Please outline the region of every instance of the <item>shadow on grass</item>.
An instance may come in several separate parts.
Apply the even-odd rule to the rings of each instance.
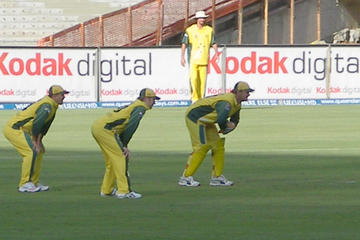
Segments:
[[[264,176],[279,176],[293,174],[313,175],[332,174],[336,175],[341,174],[355,174],[355,169],[360,169],[360,163],[357,156],[339,155],[334,155],[282,154],[248,152],[234,153],[226,153],[224,170],[224,174],[233,178],[238,176],[254,178]],[[89,151],[70,151],[48,150],[44,156],[41,175],[45,178],[57,179],[60,181],[67,179],[72,179],[75,183],[77,179],[97,179],[97,183],[101,181],[104,171],[104,159],[102,154],[99,150]],[[183,172],[189,154],[184,152],[167,152],[161,151],[155,152],[150,152],[134,151],[131,156],[129,167],[131,174],[141,179],[155,179],[155,181],[175,181]],[[5,148],[0,148],[1,153],[0,160],[0,174],[3,179],[2,183],[12,180],[17,179],[20,173],[21,161],[20,155],[13,149]],[[208,178],[211,173],[212,165],[210,154],[208,154],[196,172],[196,176],[204,177]]]
[[[343,229],[337,233],[329,222],[336,220],[340,212],[344,212],[344,204],[349,205],[346,219],[352,219],[347,222],[349,235],[359,231],[353,206],[358,203],[358,184],[348,184],[349,180],[357,182],[360,163],[356,157],[327,155],[310,156],[301,154],[237,153],[226,154],[225,175],[236,183],[233,188],[215,188],[208,186],[208,180],[211,173],[211,160],[209,154],[196,173],[196,177],[203,185],[199,188],[185,188],[177,186],[177,180],[184,168],[188,154],[181,152],[134,152],[130,162],[131,180],[135,189],[144,194],[144,199],[137,201],[122,201],[112,198],[99,198],[99,192],[104,170],[104,160],[100,151],[67,151],[49,150],[44,157],[41,178],[53,188],[48,193],[30,194],[21,194],[16,191],[16,186],[20,172],[20,156],[12,149],[1,148],[0,165],[0,193],[7,192],[1,196],[0,222],[6,223],[5,227],[6,231],[0,232],[0,239],[25,239],[20,236],[33,236],[26,239],[38,239],[44,236],[60,236],[52,239],[109,239],[114,235],[120,236],[124,239],[179,239],[178,236],[186,236],[182,239],[231,239],[248,234],[244,239],[320,239],[312,235],[299,238],[294,238],[292,232],[310,233],[314,231],[312,222],[314,218],[322,230],[331,232],[338,239],[353,239],[348,236],[342,237]],[[273,237],[260,238],[262,231],[274,233]],[[283,229],[290,229],[288,233],[284,234]],[[207,225],[201,233],[197,231]],[[110,231],[112,236],[105,235]],[[190,229],[184,233],[183,229]],[[279,234],[285,235],[279,238]]]

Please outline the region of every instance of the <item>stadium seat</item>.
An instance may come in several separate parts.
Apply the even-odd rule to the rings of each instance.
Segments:
[[[13,46],[17,45],[32,46],[36,46],[38,40],[44,37],[68,28],[77,24],[102,15],[109,12],[136,4],[143,0],[55,0],[0,0],[0,46]]]

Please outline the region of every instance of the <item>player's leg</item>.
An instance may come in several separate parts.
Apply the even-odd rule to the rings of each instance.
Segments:
[[[192,95],[191,98],[192,104],[201,98],[201,85],[199,73],[199,65],[193,64],[191,64],[190,69],[190,75],[191,91]]]
[[[113,134],[109,132],[104,132],[103,128],[99,127],[94,124],[92,127],[92,134],[94,138],[98,144],[104,156],[105,162],[105,172],[100,190],[102,195],[108,195],[114,192],[115,182],[116,179],[111,160],[111,155],[108,154],[112,150],[107,148],[107,142],[113,140]]]
[[[203,124],[199,123],[195,123],[186,117],[186,123],[191,139],[193,150],[193,151],[189,157],[184,171],[183,176],[186,177],[194,175],[196,171],[202,162],[206,155],[206,154],[210,148],[210,144],[207,144],[206,135],[206,126]]]
[[[212,156],[212,176],[218,176],[222,174],[224,163],[224,150],[225,152],[224,145],[225,140],[224,138],[220,138],[217,127],[213,124],[210,124],[206,125],[206,135],[208,144],[211,146]]]
[[[32,182],[36,185],[38,185],[39,181],[40,175],[41,166],[44,153],[42,150],[41,152],[37,154],[35,161],[34,169],[32,177]]]
[[[206,87],[207,75],[207,65],[200,65],[199,67],[198,65],[199,79],[199,93],[198,93],[200,98],[204,98],[205,96]]]
[[[117,189],[117,194],[125,194],[131,192],[130,182],[128,174],[128,160],[123,153],[117,135],[112,133],[112,136],[109,134],[106,135],[105,139],[101,139],[103,143],[107,143],[102,146],[107,155],[111,163],[112,168],[111,168],[114,174],[116,179]]]
[[[19,189],[26,185],[23,192],[35,192],[41,190],[32,183],[37,154],[33,149],[33,145],[31,140],[31,136],[27,133],[21,130],[17,130],[10,127],[9,125],[4,128],[4,135],[15,148],[22,157],[23,161],[22,160],[21,176],[19,184]]]
[[[224,146],[225,142],[225,138],[220,138],[213,149],[212,150],[212,160],[213,164],[212,175],[210,182],[211,187],[212,186],[232,186],[233,182],[226,179],[224,175],[223,174],[224,164],[225,148]]]
[[[111,152],[111,161],[113,166],[115,177],[116,175],[117,193],[120,194],[125,194],[131,192],[130,181],[128,173],[128,160],[122,152],[120,148],[118,149],[120,150]]]
[[[113,192],[115,188],[115,183],[116,179],[111,160],[110,159],[111,156],[109,156],[108,151],[106,151],[101,145],[100,147],[103,153],[105,161],[105,172],[102,183],[101,188],[101,193],[105,195],[111,195]]]
[[[19,188],[28,182],[32,182],[33,178],[34,170],[36,163],[37,153],[32,149],[33,145],[31,141],[31,136],[27,133],[24,132],[24,137],[20,137],[16,139],[16,140],[12,142],[17,150],[22,156],[23,160],[22,162],[21,177],[19,184]]]
[[[201,146],[196,146],[193,148],[194,150],[190,155],[187,162],[183,175],[183,176],[187,177],[189,176],[193,176],[204,159],[206,155],[206,154],[210,148],[210,146],[208,145],[203,145]]]
[[[224,163],[225,149],[224,145],[225,143],[225,138],[220,138],[218,142],[217,142],[215,146],[212,150],[212,158],[213,166],[212,173],[212,177],[218,177],[222,175],[224,167]]]
[[[229,186],[233,185],[233,182],[228,180],[222,175],[224,167],[225,146],[225,138],[220,138],[218,131],[215,125],[211,125],[207,127],[207,134],[208,140],[211,145],[212,155],[212,176],[210,181],[210,185],[213,186]]]

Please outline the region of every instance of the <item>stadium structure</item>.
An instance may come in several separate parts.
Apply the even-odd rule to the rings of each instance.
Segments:
[[[71,0],[2,0],[0,4],[0,46],[60,46],[64,47],[123,46],[178,45],[184,28],[193,21],[194,11],[205,10],[210,16],[209,23],[215,27],[217,41],[221,44],[282,44],[337,43],[358,43],[358,28],[360,20],[360,2],[355,0],[190,0]]]

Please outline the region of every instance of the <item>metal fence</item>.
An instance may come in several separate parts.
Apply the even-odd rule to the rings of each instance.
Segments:
[[[130,7],[106,14],[77,25],[50,36],[41,39],[38,43],[39,46],[83,47],[114,46],[146,46],[161,45],[162,40],[179,33],[183,31],[185,26],[192,22],[195,12],[199,10],[205,10],[210,16],[209,20],[214,24],[215,19],[237,10],[240,4],[244,7],[260,0],[146,0]]]

